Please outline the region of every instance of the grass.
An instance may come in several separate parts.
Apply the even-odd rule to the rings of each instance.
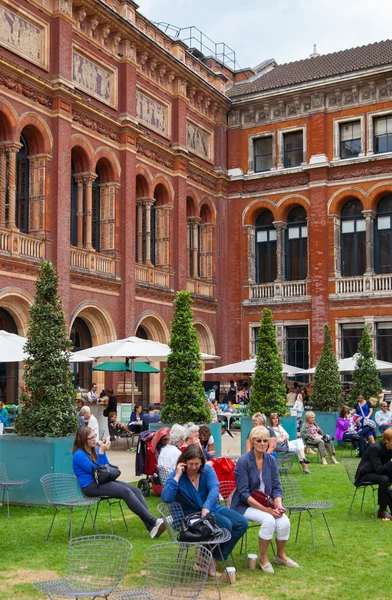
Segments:
[[[335,549],[331,544],[321,516],[315,519],[316,551],[312,550],[310,529],[307,517],[303,514],[298,543],[294,542],[297,516],[292,516],[292,534],[287,546],[287,554],[301,565],[299,570],[276,567],[275,576],[244,568],[238,545],[234,552],[237,568],[237,580],[234,588],[222,584],[222,597],[227,599],[248,600],[261,597],[265,600],[293,599],[316,595],[318,600],[337,598],[348,600],[370,597],[374,600],[384,599],[391,582],[390,569],[390,545],[392,522],[385,522],[374,518],[370,489],[366,494],[363,513],[359,512],[360,501],[358,493],[351,515],[348,511],[354,489],[348,480],[342,464],[323,466],[315,463],[315,457],[311,457],[313,476],[303,477],[295,464],[292,475],[299,478],[305,500],[329,499],[334,501],[334,507],[327,511],[327,518],[335,543]],[[11,520],[6,517],[6,507],[0,507],[0,543],[1,553],[0,600],[34,600],[43,598],[30,584],[36,581],[65,574],[68,542],[68,512],[57,516],[49,543],[45,541],[52,514],[49,508],[31,508],[28,515],[23,506],[11,506]],[[152,541],[138,518],[125,508],[129,532],[126,534],[119,510],[114,508],[114,533],[129,539],[133,545],[132,557],[123,587],[143,586],[146,550],[152,545],[169,540],[165,534],[159,541]],[[100,533],[110,533],[109,518],[106,507],[101,505],[98,525]],[[249,552],[257,552],[257,527],[249,530]],[[152,493],[148,503],[153,514],[157,514],[156,507],[160,500]],[[208,585],[206,597],[217,597],[216,590]],[[81,514],[75,517],[75,533],[81,525]],[[91,525],[87,525],[84,534],[92,533]]]

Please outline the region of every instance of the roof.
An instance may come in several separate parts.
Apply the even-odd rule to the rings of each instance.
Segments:
[[[392,40],[386,40],[362,46],[279,65],[265,74],[249,81],[236,84],[226,92],[231,98],[275,89],[349,73],[374,68],[392,63]]]

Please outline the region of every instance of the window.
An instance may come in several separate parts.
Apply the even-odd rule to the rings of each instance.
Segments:
[[[71,165],[71,215],[70,238],[70,244],[73,246],[77,246],[77,210],[78,196],[77,183],[74,177],[75,172],[75,168],[73,162]]]
[[[375,225],[375,269],[377,273],[384,274],[392,273],[392,196],[390,195],[381,199],[377,207],[377,215]]]
[[[286,332],[286,363],[293,366],[304,369],[307,369],[309,365],[309,343],[308,326],[286,326],[285,330]]]
[[[361,151],[361,125],[359,120],[354,122],[344,123],[340,124],[340,158],[344,159],[349,158],[357,157]]]
[[[284,167],[287,168],[298,166],[300,166],[303,161],[303,130],[284,134],[283,138],[284,144]]]
[[[273,224],[273,214],[269,211],[263,211],[258,217],[256,223],[256,279],[257,283],[265,283],[274,281],[276,279],[277,271],[276,240],[276,230]]]
[[[362,205],[359,200],[354,199],[347,202],[344,206],[341,212],[341,268],[342,276],[346,277],[363,275],[366,269],[366,222],[362,214]]]
[[[341,327],[342,338],[341,341],[341,348],[342,358],[347,358],[351,357],[358,352],[358,345],[361,339],[363,331],[363,324],[343,324]]]
[[[29,153],[27,144],[25,138],[21,135],[20,142],[22,145],[16,156],[16,225],[22,233],[28,233],[29,205]]]
[[[308,233],[306,217],[306,212],[303,207],[295,207],[290,213],[287,220],[286,241],[286,281],[296,281],[306,279],[308,272],[307,241]]]
[[[267,171],[271,169],[273,165],[272,144],[272,136],[261,138],[254,140],[254,172],[262,172]]]
[[[391,116],[375,118],[374,121],[374,136],[373,143],[374,153],[392,152],[392,114]]]
[[[376,332],[377,348],[377,358],[388,362],[392,362],[392,325],[391,321],[386,323],[378,323]],[[384,388],[391,389],[392,385],[392,373],[380,373],[380,377]]]

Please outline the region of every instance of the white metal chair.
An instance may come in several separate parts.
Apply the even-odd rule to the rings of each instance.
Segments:
[[[20,490],[24,503],[28,512],[29,509],[23,492],[23,485],[27,483],[30,479],[14,480],[10,480],[8,477],[5,465],[3,462],[0,462],[0,490],[2,490],[2,503],[4,506],[4,498],[6,497],[7,504],[8,518],[10,518],[9,499],[9,491],[16,490]]]

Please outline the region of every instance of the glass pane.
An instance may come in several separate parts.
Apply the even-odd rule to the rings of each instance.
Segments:
[[[386,130],[387,133],[392,133],[392,117],[387,117]]]
[[[300,245],[300,240],[298,239],[290,242],[289,249],[289,275],[288,280],[292,281],[296,281],[301,279],[301,268]]]
[[[340,125],[340,131],[341,139],[342,141],[351,140],[355,138],[359,138],[360,136],[360,123],[359,121],[357,122],[345,123]]]
[[[353,233],[345,235],[342,239],[342,248],[341,252],[342,264],[341,266],[342,270],[342,276],[346,277],[355,275],[354,249],[354,241],[355,237]]]
[[[363,331],[363,326],[351,324],[347,325],[342,325],[342,358],[348,358],[354,355],[358,350],[358,345],[362,335]]]
[[[260,154],[266,154],[266,153],[270,154],[272,151],[272,137],[264,137],[266,138],[262,138],[255,140],[255,154],[259,155]]]
[[[306,226],[302,227],[301,228],[301,237],[303,238],[307,238],[308,236],[308,227]]]
[[[378,273],[383,274],[391,273],[391,267],[392,269],[391,260],[391,230],[389,229],[382,231],[378,234],[379,263]]]
[[[257,242],[267,242],[268,240],[268,235],[267,231],[257,231]]]
[[[255,172],[261,172],[270,170],[272,167],[272,156],[271,154],[269,155],[264,155],[256,156],[255,159]]]
[[[362,216],[362,213],[361,215],[363,209],[362,204],[358,199],[354,199],[347,202],[346,202],[341,211],[341,216],[344,217]]]
[[[361,231],[366,231],[366,223],[365,219],[360,219],[356,221],[356,229],[358,232]]]
[[[388,195],[381,199],[379,203],[378,202],[377,211],[379,213],[392,213],[392,196]]]
[[[374,125],[374,129],[375,135],[381,135],[386,133],[386,119],[382,118],[377,118],[379,119],[375,119]]]
[[[298,239],[300,236],[300,228],[298,227],[289,227],[288,230],[288,238],[291,239]]]
[[[306,369],[309,363],[308,350],[308,326],[295,327],[286,327],[286,362],[291,365]]]
[[[388,216],[384,217],[378,217],[377,220],[377,226],[378,230],[381,230],[390,229],[390,217],[386,217]]]
[[[342,232],[343,234],[350,233],[354,232],[354,223],[356,222],[349,220],[343,220],[341,224],[342,226]]]
[[[269,237],[270,241],[275,241],[277,239],[276,230],[274,229],[275,230],[270,230],[269,233]]]
[[[366,246],[366,231],[357,234],[356,245],[356,251],[357,263],[355,275],[361,276],[365,273],[366,269],[366,254],[365,250]]]

